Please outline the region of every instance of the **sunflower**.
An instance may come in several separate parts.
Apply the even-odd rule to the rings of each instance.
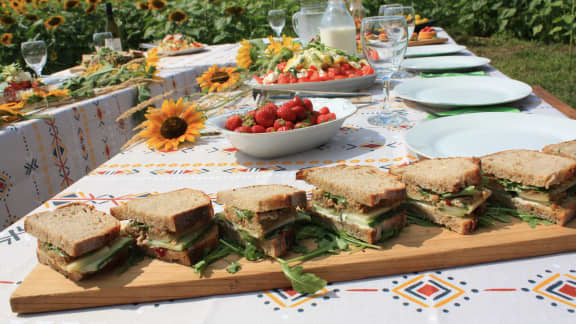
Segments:
[[[237,61],[237,65],[242,68],[247,69],[252,65],[251,52],[252,46],[250,42],[245,39],[241,42],[241,47],[239,48],[237,58],[236,56]]]
[[[100,2],[102,1],[100,0],[86,0],[87,3],[90,4],[94,5],[99,3]]]
[[[149,6],[148,3],[138,2],[136,2],[136,7],[137,5],[138,9],[143,10],[149,10]]]
[[[203,73],[202,76],[196,79],[203,91],[214,92],[218,92],[225,89],[233,87],[238,82],[240,77],[237,72],[236,68],[231,67],[225,68],[227,67],[220,68],[216,65],[212,66],[209,70]]]
[[[287,48],[295,53],[301,51],[301,44],[295,41],[290,37],[283,35],[282,38],[282,42],[277,41],[271,36],[268,37],[270,43],[266,50],[266,54],[273,56],[277,55],[281,52],[283,48]]]
[[[32,21],[36,21],[40,18],[37,15],[33,14],[27,14],[26,13],[25,18]]]
[[[0,36],[0,44],[6,46],[11,44],[13,38],[13,34],[9,33],[5,33]]]
[[[184,22],[188,19],[188,15],[182,10],[176,10],[172,12],[171,12],[168,17],[168,20],[180,24]]]
[[[148,0],[148,5],[150,9],[155,10],[161,10],[166,8],[167,6],[166,2],[163,0]]]
[[[96,11],[97,7],[95,4],[92,4],[88,6],[85,11],[88,15],[91,15]]]
[[[152,48],[148,53],[146,59],[146,71],[147,71],[152,67],[156,67],[158,62],[159,62],[160,58],[158,55],[158,48]]]
[[[180,144],[184,142],[194,142],[196,138],[200,136],[199,130],[204,128],[204,117],[202,112],[198,112],[194,105],[186,105],[181,97],[176,103],[171,99],[163,101],[161,109],[149,109],[145,116],[147,120],[143,122],[144,129],[137,135],[141,138],[147,138],[146,144],[150,148],[167,151],[177,149]]]
[[[65,22],[65,18],[61,16],[52,16],[45,21],[45,27],[50,30],[55,29]]]
[[[11,1],[10,2],[10,6],[11,6],[13,10],[17,11],[21,11],[24,7],[24,3],[21,2],[17,0],[13,0]]]
[[[80,1],[78,0],[68,0],[64,3],[63,7],[66,9],[71,9],[77,7],[80,3]]]
[[[10,103],[0,104],[0,114],[1,118],[5,121],[11,121],[15,119],[9,117],[15,117],[22,116],[22,114],[19,110],[24,107],[24,103],[25,102],[22,101],[18,102],[14,102]]]
[[[46,95],[48,96],[61,97],[65,97],[69,96],[70,90],[68,89],[52,89],[54,90],[50,90],[50,92]]]
[[[7,27],[16,23],[15,19],[10,16],[4,16],[0,17],[0,23],[6,27]]]

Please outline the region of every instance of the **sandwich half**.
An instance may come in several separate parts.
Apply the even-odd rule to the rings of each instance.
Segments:
[[[91,275],[111,267],[123,259],[127,254],[134,241],[131,237],[120,236],[120,223],[116,219],[105,213],[96,210],[93,206],[80,203],[72,203],[59,207],[52,211],[43,212],[27,216],[25,220],[25,231],[38,238],[37,258],[39,262],[51,267],[74,281],[79,281]]]
[[[405,213],[398,207],[405,199],[405,186],[399,178],[375,167],[367,166],[357,166],[337,165],[330,167],[303,169],[297,172],[296,179],[303,180],[316,187],[313,191],[309,209],[316,219],[333,227],[338,231],[343,231],[349,235],[371,244],[380,242],[383,237],[391,237],[402,229],[405,225]]]
[[[424,160],[390,171],[399,176],[405,184],[408,198],[407,206],[415,215],[444,226],[453,231],[462,234],[471,234],[477,226],[479,214],[483,212],[485,202],[492,193],[488,190],[483,188],[482,178],[479,160],[475,158],[443,158]]]
[[[217,202],[224,205],[224,211],[218,221],[225,236],[241,244],[252,244],[269,256],[278,257],[286,253],[291,246],[294,236],[294,225],[300,218],[296,208],[306,208],[306,192],[290,186],[273,184],[271,185],[257,185],[218,192]]]
[[[571,158],[576,159],[576,140],[571,140],[573,141],[568,141],[560,143],[548,145],[541,150],[545,153],[559,155]]]
[[[487,181],[487,185],[493,192],[493,198],[499,203],[509,208],[513,208],[560,225],[565,225],[576,213],[576,159],[529,150],[508,150],[485,156],[481,158],[482,168]]]
[[[213,221],[214,212],[211,200],[204,192],[186,188],[130,201],[120,206],[114,207],[110,211],[113,216],[120,220],[130,220],[123,228],[126,233],[135,238],[138,246],[148,255],[164,261],[178,263],[190,266],[200,260],[211,250],[215,248],[218,243],[218,228]]]

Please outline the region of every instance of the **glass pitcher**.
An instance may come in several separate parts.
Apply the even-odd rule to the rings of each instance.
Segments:
[[[326,0],[300,0],[301,5],[300,7],[300,11],[294,14],[292,19],[295,32],[298,35],[303,46],[305,46],[313,39],[317,37],[324,12],[326,8]]]
[[[354,20],[347,8],[344,0],[330,0],[321,22],[320,31],[320,38],[322,43],[330,47],[343,50],[345,52],[350,55],[356,55],[356,30]]]

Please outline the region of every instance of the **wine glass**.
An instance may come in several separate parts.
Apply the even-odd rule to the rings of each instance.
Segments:
[[[383,77],[385,98],[384,110],[388,109],[390,105],[390,81],[391,77],[398,69],[403,61],[408,41],[408,36],[405,17],[397,16],[378,16],[363,19],[360,33],[362,46],[365,57],[374,68]],[[369,118],[368,122],[374,125],[381,126],[386,125],[390,122],[385,116],[377,115]]]
[[[385,16],[384,11],[385,9],[390,8],[401,7],[404,5],[396,3],[394,4],[389,4],[381,5],[378,12],[379,16]]]
[[[93,36],[93,44],[96,51],[97,53],[102,47],[103,49],[106,45],[106,39],[112,39],[114,35],[110,32],[101,32],[99,33],[94,33]]]
[[[384,16],[396,16],[405,17],[406,23],[408,34],[408,40],[412,37],[415,27],[415,11],[413,7],[409,6],[405,6],[401,7],[397,7],[387,8],[384,11]],[[413,77],[413,74],[406,71],[400,68],[398,73],[394,77],[399,79],[404,78],[409,78]]]
[[[270,10],[268,13],[268,21],[272,29],[274,30],[278,37],[280,37],[283,29],[285,25],[286,16],[285,11],[284,9],[277,9],[275,10]]]
[[[41,78],[41,73],[46,63],[47,57],[47,50],[46,45],[44,41],[31,41],[21,43],[21,49],[22,55],[27,65],[36,73],[37,77]]]

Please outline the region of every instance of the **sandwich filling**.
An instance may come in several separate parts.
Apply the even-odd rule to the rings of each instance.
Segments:
[[[374,228],[387,219],[394,217],[397,214],[396,209],[401,203],[401,201],[393,201],[385,200],[373,207],[365,205],[351,199],[340,196],[318,189],[312,192],[311,209],[315,212],[338,221],[353,224],[363,228]]]
[[[96,272],[103,268],[119,253],[124,250],[132,244],[133,239],[129,237],[121,236],[111,243],[97,250],[76,258],[72,257],[61,249],[47,242],[40,242],[39,244],[40,248],[53,258],[58,259],[60,262],[65,264],[64,268],[67,272],[88,273]]]
[[[148,225],[131,220],[124,229],[127,233],[136,238],[138,245],[144,245],[152,247],[163,248],[175,251],[185,251],[189,249],[209,232],[214,223],[210,222],[191,227],[185,231],[178,233],[169,232],[156,229],[149,226]]]
[[[574,197],[576,194],[576,178],[564,182],[549,188],[526,185],[508,180],[509,179],[497,178],[486,174],[485,179],[488,186],[501,193],[505,193],[513,197],[518,197],[522,199],[545,205],[549,205],[560,202],[564,199],[568,199]]]
[[[414,202],[433,206],[442,212],[455,217],[464,217],[472,215],[491,195],[491,191],[474,185],[467,186],[458,192],[447,192],[441,193],[426,189],[416,185],[407,185],[407,193],[409,200]]]
[[[249,210],[245,210],[230,206],[226,206],[224,212],[224,216],[227,220],[251,235],[252,237],[261,238],[267,234],[285,225],[294,223],[298,217],[298,213],[294,207],[280,209],[263,212],[254,212]]]

